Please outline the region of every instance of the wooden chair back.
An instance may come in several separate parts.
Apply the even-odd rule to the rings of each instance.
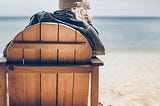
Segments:
[[[40,63],[69,64],[74,64],[87,63],[91,60],[92,51],[90,46],[86,39],[78,31],[71,28],[65,25],[53,23],[40,23],[42,24],[37,24],[25,29],[16,36],[9,46],[7,52],[7,61],[10,63],[19,63],[23,64],[34,63]]]
[[[42,23],[31,26],[18,34],[14,39],[9,46],[7,50],[7,60],[8,68],[7,66],[8,74],[8,82],[10,106],[87,106],[88,104],[89,90],[90,68],[85,73],[84,67],[79,66],[80,70],[76,72],[77,68],[71,66],[79,64],[85,64],[90,62],[92,51],[90,46],[87,40],[77,31],[65,25],[53,23]]]

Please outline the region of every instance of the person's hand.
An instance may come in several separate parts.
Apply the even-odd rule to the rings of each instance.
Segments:
[[[84,16],[88,23],[92,23],[93,19],[89,14],[85,14]]]
[[[91,15],[88,14],[85,10],[81,9],[80,12],[81,15],[84,16],[85,20],[89,23],[92,23],[93,19],[91,16]]]

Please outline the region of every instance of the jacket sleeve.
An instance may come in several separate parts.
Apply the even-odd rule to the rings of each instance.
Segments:
[[[29,25],[25,27],[29,27],[30,26],[41,22],[41,17],[44,12],[43,10],[43,12],[39,12],[33,15],[30,19]]]

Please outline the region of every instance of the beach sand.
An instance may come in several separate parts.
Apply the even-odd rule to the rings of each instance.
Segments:
[[[160,52],[106,52],[108,53],[104,56],[100,56],[100,57],[104,62],[104,66],[100,68],[100,90],[99,101],[105,106],[160,106],[160,56]]]
[[[109,52],[107,55],[99,57],[104,61],[105,65],[105,66],[100,68],[100,99],[99,101],[105,106],[160,106],[160,52]]]

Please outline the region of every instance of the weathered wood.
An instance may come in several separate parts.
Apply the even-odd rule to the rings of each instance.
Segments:
[[[99,94],[99,67],[97,66],[98,67],[93,67],[93,70],[91,74],[91,106],[98,106]]]
[[[7,106],[7,102],[6,91],[6,79],[5,66],[6,59],[2,58],[0,58],[0,106]]]
[[[58,106],[72,106],[72,99],[73,93],[72,95],[73,91],[73,74],[58,74],[58,86],[57,84],[58,88]]]
[[[73,95],[74,93],[73,98],[73,106],[87,106],[88,102],[88,96],[89,92],[88,94],[89,90],[89,73],[83,73],[77,74],[78,73],[74,74],[74,89],[73,93],[74,91]]]
[[[47,74],[49,73],[44,73],[42,74],[41,75],[41,106],[56,106],[56,88],[57,82],[56,84],[57,80],[56,74],[51,73]]]
[[[5,68],[7,69],[9,73],[14,73],[12,72],[17,73],[22,73],[20,72],[29,73],[88,73],[92,71],[92,67],[89,65],[85,65],[69,66],[27,66],[21,65],[17,66],[19,65],[12,66],[14,65],[10,65]],[[13,69],[15,70],[12,70]]]

